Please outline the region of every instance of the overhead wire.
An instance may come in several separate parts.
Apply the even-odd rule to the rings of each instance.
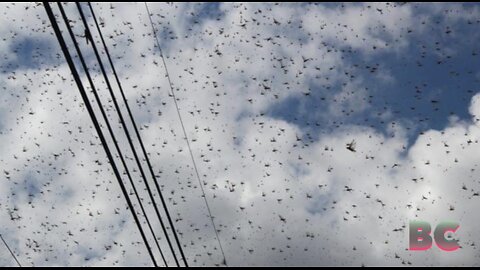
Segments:
[[[155,258],[144,231],[136,214],[133,204],[130,199],[126,188],[122,180],[118,169],[116,165],[112,154],[108,146],[100,125],[97,119],[84,87],[64,39],[62,35],[54,14],[48,2],[42,2],[53,29],[73,76],[88,112],[91,118],[105,152],[110,163],[113,171],[120,186],[122,192],[143,240],[153,264],[157,267],[158,265]]]
[[[209,204],[207,199],[205,193],[200,177],[198,170],[192,150],[189,141],[183,120],[182,119],[179,107],[176,96],[174,91],[172,82],[168,70],[162,49],[158,38],[157,33],[152,20],[150,10],[149,12],[148,3],[144,2],[152,29],[156,42],[156,44],[159,49],[162,60],[165,70],[166,75],[170,88],[170,93],[173,99],[179,119],[183,131],[185,142],[186,140],[187,145],[196,175],[198,181],[202,192],[203,196],[210,218],[221,252],[223,256],[223,264],[228,265],[226,259],[225,253],[223,249],[219,235],[215,225]]]
[[[127,100],[124,93],[122,85],[120,81],[107,46],[97,20],[91,4],[92,3],[88,2],[89,7],[96,26],[97,30],[98,31],[108,59],[122,97],[123,101],[125,105],[131,122],[135,132],[136,137],[137,137],[143,154],[150,172],[152,178],[154,182],[155,186],[168,220],[178,247],[185,265],[188,267],[188,263],[181,244],[180,242],[167,206],[161,190],[159,185],[148,155],[146,150],[135,120]],[[134,151],[135,158],[140,168],[141,166],[138,157]],[[127,137],[131,138],[127,130],[126,126],[124,126],[127,136]],[[170,247],[170,241],[166,233]],[[143,171],[141,168],[141,172],[143,176]],[[131,139],[129,139],[130,143]]]
[[[23,267],[22,266],[18,260],[16,256],[12,251],[6,242],[1,234],[0,233],[0,237],[4,244],[7,248],[10,253],[16,262],[19,267]]]
[[[102,102],[97,92],[97,88],[96,88],[92,79],[88,68],[85,62],[84,58],[72,29],[69,24],[69,20],[63,8],[62,4],[58,2],[58,6],[70,36],[72,40],[79,58],[88,80],[96,101],[100,109],[102,115],[105,120],[108,130],[119,156],[128,178],[138,202],[146,221],[149,228],[155,240],[156,245],[160,252],[162,258],[166,266],[167,263],[150,221],[145,210],[141,199],[136,188],[118,143],[105,111],[103,107]],[[88,38],[88,34],[86,37]]]
[[[107,85],[108,89],[116,110],[118,114],[120,122],[126,135],[129,145],[133,153],[136,163],[139,168],[142,178],[145,184],[150,198],[166,238],[169,246],[172,252],[173,257],[177,266],[179,265],[175,250],[171,242],[166,228],[162,218],[158,209],[158,207],[150,187],[134,145],[126,124],[120,107],[118,103],[114,93],[101,58],[95,43],[92,40],[91,45],[93,49],[102,74]],[[87,32],[91,38],[93,38],[81,6],[78,1],[76,4],[81,16],[82,21]],[[125,100],[125,97],[122,90],[121,93]],[[118,76],[116,76],[116,77],[118,81]]]

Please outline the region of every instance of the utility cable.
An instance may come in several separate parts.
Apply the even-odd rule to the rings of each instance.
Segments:
[[[112,70],[118,86],[120,90],[121,95],[127,109],[128,114],[134,128],[135,133],[137,137],[152,178],[154,180],[155,186],[159,195],[165,212],[176,241],[178,247],[186,267],[188,267],[188,263],[186,257],[184,253],[178,237],[172,220],[170,215],[165,201],[160,188],[156,179],[157,178],[155,174],[141,137],[135,120],[132,113],[129,105],[124,93],[122,86],[115,68],[107,46],[104,39],[100,28],[98,23],[94,12],[90,2],[88,2],[92,16],[95,22],[97,30],[98,31]],[[138,158],[135,153],[135,159],[139,162]],[[167,234],[167,239],[170,245],[170,241]],[[126,127],[123,128],[127,131]],[[139,166],[141,168],[140,163]],[[141,172],[143,173],[143,169]]]
[[[155,211],[165,235],[175,261],[177,266],[179,266],[178,260],[174,249],[169,238],[166,228],[162,219],[149,184],[139,159],[132,140],[127,127],[122,113],[112,88],[99,53],[94,41],[92,40],[91,44],[100,67],[103,76],[107,85],[110,94],[124,131],[127,137],[128,142],[131,149],[134,155],[135,160],[138,166],[142,177],[144,181],[150,198],[154,207]],[[77,2],[77,7],[79,11],[85,28],[90,37],[92,37],[89,27],[83,12],[81,5]]]
[[[224,259],[223,263],[228,266],[226,260],[225,254],[219,237],[218,231],[217,231],[205,193],[196,164],[192,150],[190,145],[185,127],[181,116],[179,107],[174,91],[173,86],[168,70],[166,63],[154,25],[151,16],[147,3],[145,1],[145,5],[156,42],[157,46],[159,49],[169,84],[171,92],[177,112],[182,128],[185,140],[187,144],[196,175],[199,183],[208,212],[210,216],[211,221],[213,228],[215,231],[216,237]]]
[[[155,240],[156,245],[159,250],[165,265],[167,265],[166,261],[156,236],[149,219],[145,210],[141,199],[138,193],[126,163],[111,126],[102,104],[101,100],[97,92],[96,88],[92,79],[89,71],[74,34],[69,24],[69,20],[60,2],[57,2],[58,5],[63,18],[71,38],[73,42],[78,56],[81,62],[82,66],[85,71],[88,80],[96,101],[100,109],[102,115],[105,120],[110,136],[111,136],[122,163],[122,164],[125,169],[127,176],[132,187],[135,195],[138,201],[143,214],[145,217],[148,226]]]
[[[48,16],[55,34],[59,42],[61,48],[77,85],[85,105],[94,125],[111,166],[119,184],[122,192],[130,209],[136,224],[153,263],[156,268],[158,266],[152,251],[149,245],[146,237],[129,196],[120,174],[109,148],[93,109],[91,105],[86,92],[72,58],[68,50],[65,40],[64,40],[52,10],[48,2],[43,2],[44,7]]]
[[[20,268],[21,266],[22,268],[22,266],[18,260],[17,259],[15,255],[9,247],[8,245],[1,234],[0,233],[0,237],[3,242],[9,251],[16,262]]]

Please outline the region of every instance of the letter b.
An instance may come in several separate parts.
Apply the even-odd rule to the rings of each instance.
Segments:
[[[428,250],[432,245],[432,238],[430,235],[431,231],[431,227],[429,223],[421,221],[411,221],[409,228],[409,235],[410,245],[409,250]]]

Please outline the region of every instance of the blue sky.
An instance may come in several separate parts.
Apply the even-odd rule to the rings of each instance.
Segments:
[[[448,15],[444,16],[428,16],[429,9],[419,8],[414,13],[415,23],[427,28],[426,32],[418,33],[413,29],[402,29],[402,38],[410,43],[400,51],[393,51],[373,48],[365,53],[355,50],[346,57],[349,75],[326,91],[323,87],[311,86],[311,94],[307,96],[296,96],[275,105],[269,111],[271,115],[290,122],[317,133],[336,127],[331,121],[340,122],[345,125],[349,124],[360,125],[371,125],[383,133],[390,121],[397,121],[407,120],[412,121],[406,126],[412,129],[411,139],[415,139],[419,133],[429,129],[444,129],[449,123],[449,117],[455,116],[463,120],[469,121],[468,104],[479,87],[480,79],[478,72],[480,66],[477,25],[478,21],[461,18],[452,22]],[[321,119],[316,115],[301,108],[315,108],[315,111],[328,113],[326,105],[332,96],[342,89],[342,83],[348,83],[351,75],[364,78],[363,87],[368,88],[368,101],[371,106],[365,111],[337,119]],[[386,72],[390,77],[388,83],[378,76],[379,71]],[[384,114],[387,109],[394,114],[386,119],[377,116]],[[338,49],[353,50],[347,46],[342,47],[341,43]],[[466,4],[469,9],[473,5]],[[372,67],[376,68],[372,73]]]

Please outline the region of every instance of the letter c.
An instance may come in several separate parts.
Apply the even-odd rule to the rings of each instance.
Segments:
[[[445,251],[453,251],[457,250],[460,246],[458,244],[458,240],[453,239],[449,240],[448,241],[445,237],[446,232],[451,232],[455,233],[459,227],[459,223],[449,221],[445,221],[438,224],[435,230],[434,235],[435,241],[437,246],[441,249]]]

